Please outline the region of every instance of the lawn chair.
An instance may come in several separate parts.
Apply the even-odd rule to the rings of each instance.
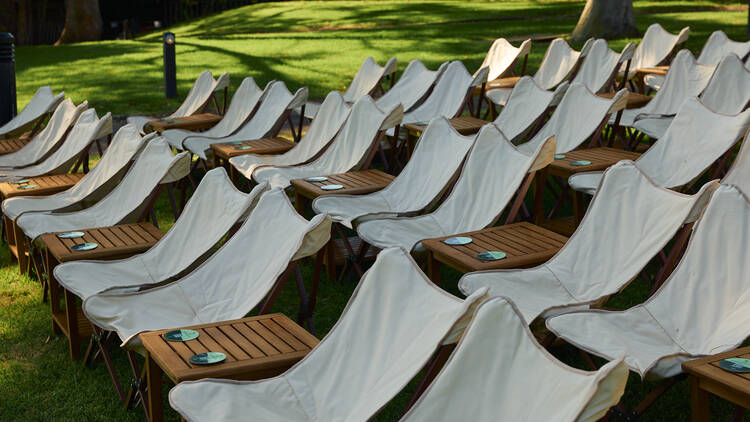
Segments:
[[[17,151],[2,155],[0,155],[0,172],[2,169],[19,168],[32,165],[37,163],[55,150],[63,142],[80,115],[88,108],[88,103],[86,100],[76,107],[71,99],[64,99],[57,107],[51,116],[47,125],[32,138],[29,138],[29,142]]]
[[[296,213],[283,190],[275,189],[262,195],[257,204],[237,232],[212,255],[187,275],[168,284],[142,291],[123,293],[107,291],[89,297],[82,303],[85,316],[94,324],[96,332],[114,331],[128,351],[136,378],[140,376],[133,351],[142,352],[137,334],[146,331],[242,318],[267,299],[260,307],[260,313],[267,313],[290,275],[297,267],[298,261],[317,252],[329,240],[330,220],[326,215],[318,215],[308,221]],[[311,324],[312,306],[318,281],[313,281],[311,295],[307,294],[301,278],[297,276],[297,285],[302,301],[299,317]],[[121,399],[127,398],[112,367],[107,365]],[[99,343],[100,351],[107,354],[106,343]]]
[[[183,150],[183,141],[190,136],[213,137],[217,138],[230,135],[236,131],[253,115],[261,101],[265,98],[265,94],[269,89],[273,82],[269,83],[263,91],[256,84],[252,77],[247,77],[242,82],[235,92],[224,116],[216,125],[205,131],[201,132],[190,131],[181,129],[173,129],[165,130],[162,134],[172,148]]]
[[[330,145],[320,156],[305,164],[290,166],[268,166],[256,168],[252,173],[252,178],[257,182],[268,181],[271,187],[280,187],[285,188],[290,186],[290,180],[294,179],[333,174],[368,168],[379,146],[380,142],[388,129],[398,125],[403,117],[403,109],[400,104],[383,112],[369,96],[365,96],[355,103],[352,107],[348,118]]]
[[[742,143],[740,149],[727,173],[722,180],[722,183],[729,185],[733,185],[737,187],[743,192],[750,192],[750,142],[748,142],[748,138],[750,135],[746,133],[745,138]]]
[[[239,191],[234,186],[223,168],[217,168],[206,173],[181,215],[163,238],[146,252],[124,259],[112,261],[74,261],[61,264],[54,268],[54,277],[58,283],[81,299],[85,299],[102,291],[117,288],[129,288],[133,286],[132,291],[144,290],[158,284],[172,279],[192,269],[205,259],[221,241],[235,227],[249,214],[262,193],[267,190],[267,185],[258,185],[248,194]],[[96,274],[95,278],[91,279],[90,274]]]
[[[431,89],[447,66],[449,62],[442,63],[437,71],[428,70],[423,63],[417,59],[413,59],[406,67],[396,84],[381,97],[376,100],[377,107],[383,110],[391,110],[400,104],[405,112],[411,110],[414,106],[419,104],[429,94]]]
[[[719,63],[705,88],[699,97],[704,105],[721,114],[734,115],[744,111],[750,103],[750,72],[736,54],[729,54]],[[660,116],[653,116],[645,115],[636,119],[633,126],[637,130],[653,139],[658,139],[664,136],[667,129],[674,119],[674,115]]]
[[[661,384],[632,412],[621,407],[611,413],[623,415],[629,420],[636,419],[665,391],[679,379],[682,362],[701,356],[717,354],[738,347],[748,335],[748,291],[750,287],[750,254],[746,245],[750,232],[750,206],[745,195],[735,187],[722,185],[714,193],[702,216],[696,223],[685,253],[674,271],[657,292],[644,303],[623,311],[588,310],[558,316],[547,320],[546,325],[553,333],[586,352],[609,359],[613,356],[625,355],[625,361],[632,371],[649,380],[662,380]]]
[[[585,85],[594,93],[601,93],[624,88],[624,82],[618,87],[616,82],[616,77],[620,71],[624,68],[624,72],[629,72],[630,68],[630,64],[635,48],[634,43],[628,43],[623,49],[620,54],[610,49],[605,39],[596,39],[591,45],[582,64],[581,63],[580,69],[572,80],[572,83],[580,83]]]
[[[592,39],[587,40],[580,52],[571,48],[563,38],[556,38],[550,44],[537,71],[533,76],[534,80],[541,89],[548,90],[553,90],[572,76],[579,67],[594,40]],[[486,93],[486,97],[490,100],[492,109],[494,109],[494,105],[505,106],[517,82],[510,80],[503,85],[508,85],[501,88],[489,87]]]
[[[229,158],[229,164],[248,179],[252,179],[252,174],[259,166],[287,166],[300,165],[311,160],[326,148],[338,133],[349,115],[350,111],[343,96],[338,91],[331,91],[320,106],[316,114],[317,118],[309,126],[306,133],[292,149],[283,154],[277,155],[265,155],[247,154]]]
[[[514,220],[536,171],[545,167],[553,160],[555,141],[553,135],[530,153],[524,153],[511,144],[497,127],[491,124],[483,127],[477,135],[465,164],[451,192],[434,212],[416,217],[403,217],[385,218],[363,222],[357,226],[357,231],[362,240],[378,248],[400,246],[407,250],[423,251],[420,240],[481,229],[493,224],[515,195],[515,199],[509,209],[506,224]]]
[[[429,281],[406,251],[393,248],[381,252],[372,268],[365,274],[336,325],[310,353],[280,376],[260,381],[206,380],[181,383],[170,391],[170,405],[187,419],[193,421],[240,421],[249,419],[267,421],[365,421],[370,419],[410,381],[428,361],[437,348],[445,350],[460,337],[482,297],[481,292],[462,301],[443,291]]]
[[[717,162],[710,178],[720,178],[731,153],[731,149],[743,135],[750,125],[750,110],[731,116],[717,113],[707,107],[696,97],[685,101],[664,136],[635,161],[641,170],[658,185],[671,189],[687,187],[703,173],[708,167]],[[570,176],[568,183],[574,190],[590,194],[594,194],[602,176],[602,172],[585,172]]]
[[[528,137],[533,137],[545,122],[550,112],[560,103],[568,88],[568,83],[564,82],[559,85],[553,91],[543,90],[531,76],[523,76],[513,89],[501,113],[494,119],[493,123],[500,128],[505,136],[515,144]]]
[[[484,68],[488,68],[488,73],[485,78],[488,83],[487,88],[504,84],[508,76],[514,76],[519,60],[523,57],[523,63],[518,75],[523,76],[526,72],[527,59],[532,45],[531,39],[524,40],[518,48],[515,47],[504,38],[498,38],[493,42],[484,59],[481,65],[474,75],[475,77],[479,77]],[[474,96],[478,97],[476,113],[477,115],[481,109],[484,99],[485,89],[484,85],[477,85],[472,91]]]
[[[611,295],[622,290],[642,272],[650,261],[661,252],[672,238],[680,238],[671,249],[672,254],[680,254],[690,225],[701,212],[715,184],[706,184],[696,195],[685,195],[660,187],[632,162],[622,161],[605,171],[600,187],[580,225],[560,251],[548,261],[538,266],[527,269],[496,270],[475,272],[464,275],[459,282],[460,291],[468,296],[478,289],[488,288],[491,295],[508,297],[514,302],[527,322],[531,323],[538,317],[544,318],[584,307],[600,305]],[[672,269],[668,259],[659,263],[652,285],[657,286]]]
[[[220,137],[192,135],[184,139],[182,143],[182,148],[196,155],[201,159],[207,161],[213,159],[213,151],[209,145],[216,143],[251,140],[276,135],[279,131],[294,109],[305,103],[309,91],[305,86],[297,90],[295,94],[290,93],[283,81],[276,81],[271,83],[266,91],[263,99],[254,115],[231,135]],[[293,133],[295,140],[299,139],[297,133]]]
[[[0,139],[15,137],[30,129],[32,136],[38,132],[47,116],[51,114],[64,99],[65,95],[64,92],[54,95],[52,89],[48,86],[43,86],[38,89],[28,104],[14,117],[9,121],[0,127]]]
[[[177,118],[189,116],[200,112],[205,109],[212,99],[218,112],[221,113],[225,112],[227,92],[230,80],[229,74],[225,73],[219,76],[218,80],[214,80],[212,73],[208,69],[199,75],[179,108],[167,117],[169,118]],[[142,133],[144,133],[144,126],[151,121],[159,119],[158,117],[142,116],[127,116],[127,122],[134,125]],[[224,92],[224,106],[220,107],[215,97],[216,93],[223,90]]]
[[[71,171],[75,173],[83,163],[84,172],[88,172],[88,162],[89,150],[92,144],[101,138],[111,136],[112,130],[112,118],[109,112],[99,120],[95,109],[89,109],[82,112],[60,147],[40,162],[36,164],[20,168],[0,168],[0,181],[9,181],[54,174],[63,174]]]
[[[595,372],[586,372],[567,366],[545,350],[536,340],[513,303],[504,298],[497,297],[487,300],[479,306],[473,319],[444,367],[416,403],[400,421],[467,421],[486,422],[503,420],[593,422],[606,415],[610,407],[616,404],[624,393],[628,375],[628,368],[621,358],[611,361]]]
[[[391,87],[393,86],[397,69],[397,59],[393,57],[382,67],[378,65],[372,57],[367,57],[355,75],[343,96],[344,101],[348,104],[353,104],[365,95],[373,96],[380,91],[380,93],[385,92],[382,87],[383,79],[390,78]],[[321,106],[321,102],[311,101],[307,101],[303,113],[305,117],[311,120],[315,118]]]
[[[690,33],[690,27],[685,27],[677,34],[672,34],[667,31],[658,23],[654,23],[647,28],[640,43],[636,46],[627,79],[630,79],[636,75],[636,70],[640,68],[648,68],[668,64],[672,57],[679,50],[680,46],[686,43]],[[624,71],[620,73],[624,76]]]

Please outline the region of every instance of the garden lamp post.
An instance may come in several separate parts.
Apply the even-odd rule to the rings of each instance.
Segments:
[[[175,98],[177,95],[176,80],[175,38],[175,34],[170,32],[163,33],[163,61],[165,90],[165,96],[168,98]]]

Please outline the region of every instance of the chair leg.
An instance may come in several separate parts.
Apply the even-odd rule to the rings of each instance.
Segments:
[[[108,345],[116,335],[114,332],[106,332],[98,327],[94,326],[91,341],[94,342],[94,346],[98,349],[97,355],[102,357],[106,367],[114,386],[119,399],[124,404],[126,404],[128,400],[128,396],[125,392],[123,387],[117,374],[111,356],[109,352]]]
[[[424,373],[416,389],[412,395],[404,410],[404,414],[412,407],[421,396],[437,375],[444,365],[455,348],[456,344],[452,344],[448,345],[441,345],[436,354],[427,365],[424,371]]]

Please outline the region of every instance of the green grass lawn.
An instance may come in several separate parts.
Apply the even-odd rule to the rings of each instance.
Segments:
[[[410,59],[419,58],[433,68],[445,60],[460,59],[474,72],[494,38],[544,33],[570,33],[584,2],[527,0],[496,2],[442,2],[392,1],[267,3],[233,10],[171,28],[178,36],[178,82],[183,96],[198,73],[207,68],[216,73],[231,72],[235,87],[243,76],[254,76],[261,86],[271,79],[285,80],[291,89],[309,85],[312,97],[322,97],[331,89],[343,90],[367,54],[382,62],[397,55],[402,70]],[[35,280],[19,276],[4,247],[0,249],[0,420],[39,420],[62,421],[93,420],[144,420],[141,411],[127,412],[120,405],[101,362],[91,369],[68,359],[66,339],[52,334],[48,306],[42,303],[39,285]],[[102,113],[125,114],[140,112],[159,113],[175,109],[177,102],[163,99],[160,34],[147,34],[135,40],[88,43],[58,47],[21,47],[17,51],[19,105],[25,104],[39,85],[49,84],[56,90],[65,90],[76,102],[86,99]],[[745,39],[747,10],[723,9],[738,4],[713,1],[650,1],[635,1],[638,27],[643,31],[650,23],[659,22],[674,33],[687,24],[693,28],[688,47],[697,53],[708,35],[716,29],[722,29],[735,39]],[[315,316],[319,336],[325,334],[338,318],[355,286],[353,278],[342,284],[323,279]],[[647,413],[645,421],[689,420],[689,387],[682,381]],[[650,286],[640,278],[607,305],[624,309],[645,300]],[[396,421],[409,397],[410,386],[377,416],[377,420]],[[273,310],[296,316],[298,302],[294,286],[291,282]],[[653,386],[632,376],[624,399],[634,405]],[[553,352],[568,363],[583,368],[579,355],[572,347],[560,347]],[[173,223],[165,197],[156,204],[161,227],[164,231]],[[443,266],[442,278],[448,291],[459,296],[455,286],[460,274]],[[727,420],[733,408],[724,401],[712,401],[713,416]],[[536,68],[547,46],[539,43],[532,48],[530,69]],[[117,367],[124,378],[128,367],[122,353],[115,353]],[[311,264],[303,265],[305,280],[310,280]],[[628,40],[612,41],[613,48],[621,48]],[[177,414],[168,410],[168,420],[179,420]]]

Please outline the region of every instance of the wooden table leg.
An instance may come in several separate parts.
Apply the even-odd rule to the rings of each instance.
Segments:
[[[162,370],[156,362],[151,359],[148,353],[146,355],[146,371],[148,398],[148,420],[151,422],[161,422],[164,420],[162,400]]]
[[[78,329],[77,310],[77,305],[76,296],[67,290],[64,290],[67,328],[70,351],[71,360],[79,360],[81,357],[81,347],[80,334]]]
[[[53,276],[52,271],[55,265],[55,261],[51,254],[47,249],[45,253],[47,265],[47,282],[46,288],[48,292],[50,304],[50,308],[52,317],[52,325],[53,333],[58,335],[64,333],[58,324],[54,315],[61,312],[60,305],[59,288],[56,281]]]
[[[3,216],[4,222],[4,227],[7,241],[9,246],[15,245],[15,239],[13,227],[13,221],[6,216]],[[9,254],[11,264],[16,261],[17,261],[17,257],[12,253]]]
[[[544,191],[546,182],[546,178],[547,174],[546,170],[542,170],[537,172],[535,176],[534,186],[535,192],[533,214],[534,223],[538,225],[544,221],[543,196]]]
[[[26,254],[26,245],[27,247],[25,236],[23,232],[17,224],[14,224],[13,227],[15,244],[17,253],[17,258],[19,265],[19,274],[26,274],[28,267],[28,258]]]
[[[441,263],[434,257],[434,253],[432,251],[428,251],[427,258],[427,271],[429,279],[435,284],[442,287],[440,273],[440,269]]]
[[[573,199],[574,207],[574,213],[576,228],[581,222],[585,213],[584,208],[584,197],[582,192],[574,191]],[[567,188],[571,189],[570,187]]]
[[[710,419],[710,396],[708,392],[701,389],[699,384],[700,382],[696,377],[692,376],[690,377],[691,389],[691,418],[692,422],[708,422]]]

